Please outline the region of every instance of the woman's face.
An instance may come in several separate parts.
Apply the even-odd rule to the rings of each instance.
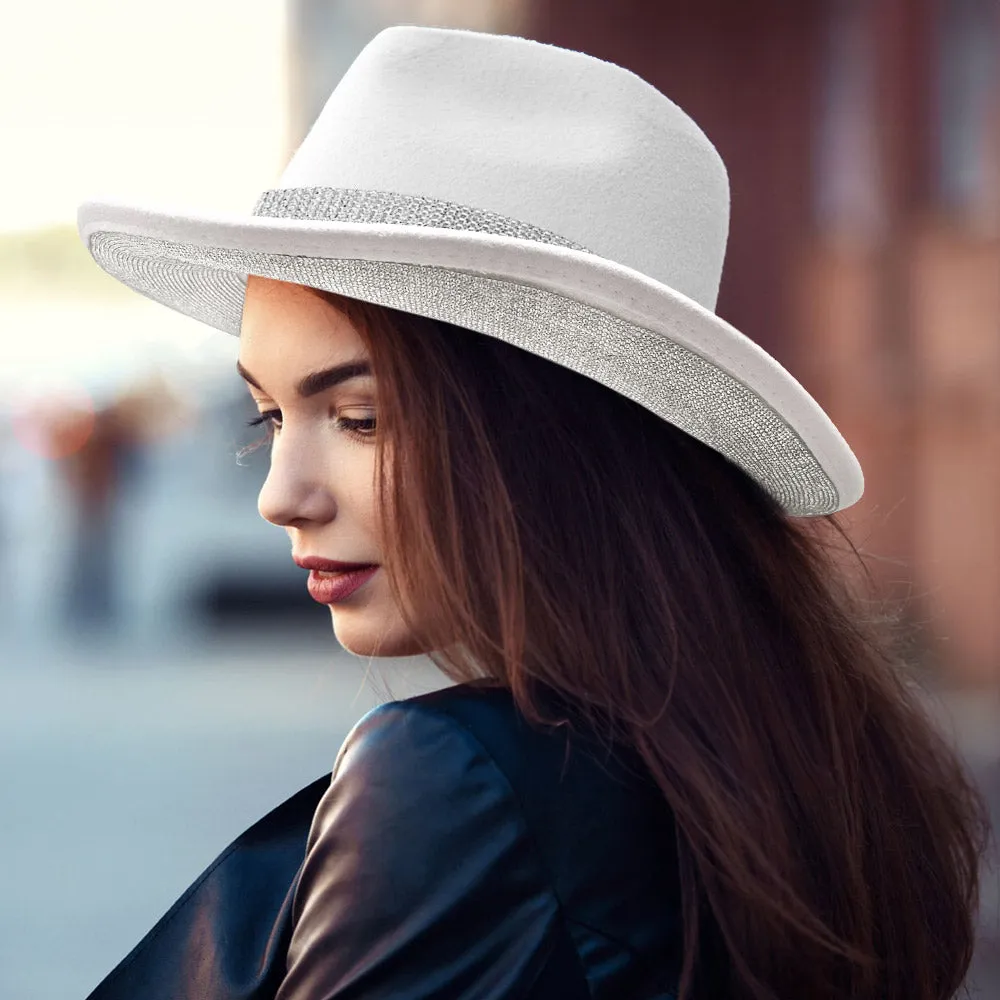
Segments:
[[[263,519],[285,528],[290,539],[293,559],[316,557],[339,562],[380,564],[380,569],[348,597],[329,605],[336,638],[347,651],[359,656],[405,656],[420,653],[391,596],[382,562],[376,518],[375,486],[375,379],[368,373],[331,384],[306,387],[306,396],[300,394],[299,383],[305,376],[351,362],[366,362],[369,356],[360,335],[348,319],[320,296],[299,285],[249,276],[240,336],[239,365],[260,413],[268,413],[274,425],[269,472],[259,496],[258,508]]]

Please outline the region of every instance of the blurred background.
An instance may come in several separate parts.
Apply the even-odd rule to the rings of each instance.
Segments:
[[[36,1000],[86,996],[224,846],[270,807],[328,770],[348,727],[373,704],[445,684],[425,660],[361,662],[336,646],[327,609],[310,600],[283,533],[259,518],[255,500],[266,471],[266,450],[238,460],[255,408],[235,370],[238,342],[126,291],[92,264],[75,231],[78,202],[102,195],[244,213],[270,187],[356,53],[383,27],[399,22],[513,33],[581,50],[632,69],[681,105],[705,130],[729,166],[734,207],[718,313],[774,354],[831,413],[866,470],[866,497],[844,517],[884,596],[903,601],[915,631],[914,671],[1000,816],[1000,0],[224,0],[139,5],[122,0],[13,0],[0,40],[0,763],[0,996]],[[1000,997],[1000,902],[995,869],[984,881],[981,940],[970,984],[974,996]]]

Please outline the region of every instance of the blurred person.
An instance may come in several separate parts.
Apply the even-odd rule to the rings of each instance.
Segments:
[[[115,590],[116,562],[120,556],[117,543],[117,517],[123,492],[133,487],[142,474],[142,459],[148,436],[144,428],[141,391],[137,388],[93,411],[68,412],[52,422],[52,450],[59,456],[58,469],[71,501],[73,528],[73,549],[65,594],[67,621],[88,630],[110,628],[117,622],[118,610]]]
[[[92,1000],[265,997],[281,1000],[720,997],[945,1000],[961,986],[973,952],[979,869],[989,830],[982,801],[958,759],[927,717],[884,622],[873,615],[838,562],[839,513],[861,497],[863,476],[852,451],[820,407],[778,363],[714,313],[728,227],[728,175],[711,142],[682,110],[631,72],[585,55],[516,38],[401,26],[383,31],[358,55],[281,177],[247,219],[176,215],[115,203],[82,205],[80,234],[100,266],[138,292],[240,338],[239,370],[267,428],[271,464],[257,504],[262,517],[283,529],[340,646],[359,658],[429,656],[455,684],[430,694],[383,704],[355,725],[329,773],[283,802],[228,847],[92,995]]]
[[[115,510],[123,453],[129,445],[112,406],[98,409],[92,417],[91,429],[79,447],[71,451],[59,460],[58,466],[72,502],[74,543],[65,593],[67,621],[90,629],[107,627],[113,624],[115,616],[114,567],[116,553]],[[56,436],[77,434],[72,423],[60,420],[55,428]]]

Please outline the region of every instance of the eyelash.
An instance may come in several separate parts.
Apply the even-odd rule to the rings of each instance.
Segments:
[[[349,435],[360,440],[371,440],[375,434],[376,417],[359,420],[340,416],[338,423],[346,428]],[[280,414],[279,410],[267,410],[256,418],[246,422],[248,427],[257,426],[269,422],[268,432],[272,435],[276,426],[280,426],[274,419],[274,414]],[[370,429],[364,430],[359,429],[371,424]]]

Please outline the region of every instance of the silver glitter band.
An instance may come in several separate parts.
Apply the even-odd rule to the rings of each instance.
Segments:
[[[259,198],[253,212],[253,216],[355,223],[410,225],[485,233],[545,243],[590,253],[588,248],[542,228],[493,212],[447,201],[427,197],[361,189],[343,189],[327,187],[306,187],[268,190]]]

